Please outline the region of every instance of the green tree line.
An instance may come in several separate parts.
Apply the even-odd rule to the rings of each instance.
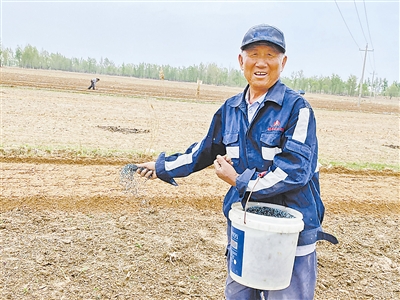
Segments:
[[[90,73],[124,76],[128,76],[140,78],[159,79],[161,69],[164,75],[164,79],[172,81],[195,82],[199,80],[206,84],[232,86],[242,87],[247,83],[241,71],[237,69],[221,67],[214,63],[194,65],[187,67],[174,67],[167,65],[161,65],[146,63],[133,64],[131,63],[122,63],[122,65],[117,65],[111,60],[107,58],[102,58],[98,61],[94,58],[68,58],[59,53],[50,53],[44,49],[40,51],[35,47],[28,44],[23,48],[19,46],[14,50],[10,48],[3,48],[0,44],[0,65],[27,68],[60,70],[64,71]],[[341,79],[339,75],[306,77],[302,70],[292,73],[290,77],[282,77],[282,81],[290,87],[296,90],[304,90],[305,92],[338,95],[359,96],[359,80],[355,75],[351,75],[345,80]],[[377,78],[372,79],[368,78],[362,83],[362,96],[371,96],[380,95],[392,97],[400,97],[400,83],[395,81],[390,85],[386,78]]]

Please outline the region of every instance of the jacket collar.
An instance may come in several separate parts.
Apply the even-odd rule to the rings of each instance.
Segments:
[[[281,106],[282,106],[285,93],[286,89],[286,86],[282,83],[280,79],[269,89],[269,90],[266,95],[263,101],[263,102],[270,101],[274,102]],[[236,96],[236,97],[231,98],[228,102],[228,104],[232,107],[237,107],[242,103],[246,103],[245,96],[247,94],[249,87],[249,85],[247,85],[244,91]]]

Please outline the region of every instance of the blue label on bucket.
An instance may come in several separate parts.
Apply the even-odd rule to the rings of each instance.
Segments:
[[[231,229],[231,243],[230,264],[230,268],[232,272],[238,276],[242,276],[243,255],[244,243],[244,238],[245,232],[236,228],[232,226]]]

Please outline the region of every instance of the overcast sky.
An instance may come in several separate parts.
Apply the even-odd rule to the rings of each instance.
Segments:
[[[70,58],[95,58],[98,62],[101,57],[110,59],[117,65],[124,63],[138,64],[142,62],[175,66],[188,66],[203,63],[216,63],[219,67],[238,68],[237,56],[243,35],[253,25],[264,23],[276,26],[284,32],[286,40],[288,60],[283,76],[290,77],[293,72],[303,70],[305,77],[337,74],[345,81],[351,74],[361,78],[364,56],[366,44],[374,52],[368,52],[366,66],[365,77],[371,77],[375,71],[375,77],[386,78],[389,82],[400,81],[399,66],[399,1],[268,1],[23,1],[1,0],[1,39],[3,47],[15,50],[17,46],[24,47],[29,44],[36,47],[39,51],[46,50],[51,53],[59,53]]]

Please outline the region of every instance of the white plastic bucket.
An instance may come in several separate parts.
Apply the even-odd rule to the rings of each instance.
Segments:
[[[230,266],[230,274],[232,279],[243,285],[253,288],[263,290],[278,290],[283,289],[289,286],[292,274],[299,232],[304,229],[303,217],[301,213],[293,209],[286,207],[267,203],[249,202],[247,208],[253,206],[264,206],[278,209],[291,214],[295,218],[280,218],[261,215],[246,212],[246,224],[244,224],[244,211],[240,202],[233,204],[229,213],[229,218],[232,223],[231,233]]]

